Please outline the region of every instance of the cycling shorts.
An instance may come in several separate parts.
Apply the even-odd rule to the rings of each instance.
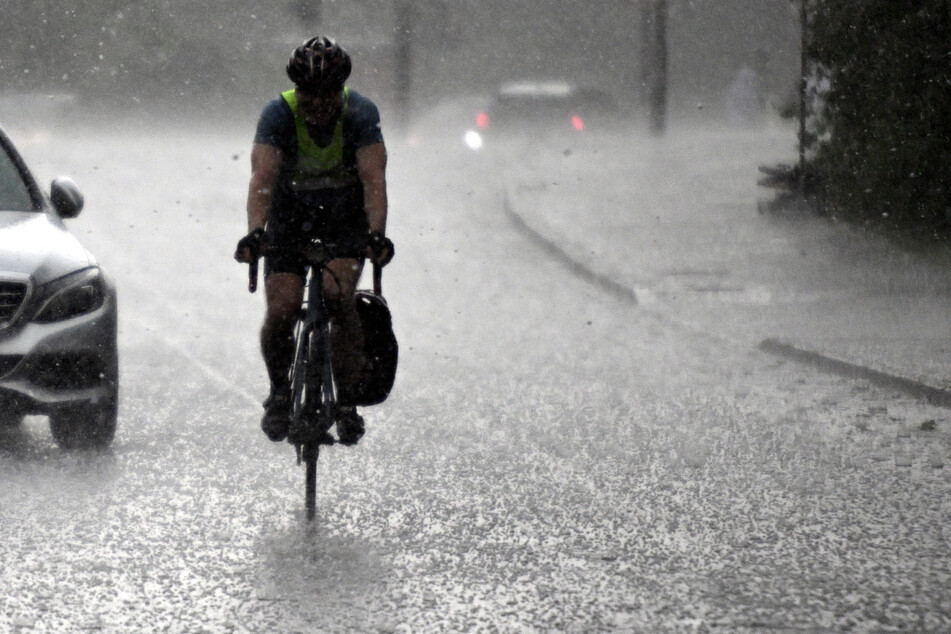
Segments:
[[[283,204],[276,207],[268,221],[266,231],[270,244],[277,248],[272,253],[265,256],[265,277],[275,273],[293,273],[303,277],[306,272],[306,261],[296,252],[315,237],[329,244],[342,245],[358,244],[365,239],[369,231],[368,221],[363,206],[363,196],[359,186],[340,190],[321,190],[304,194],[299,193],[283,197]]]

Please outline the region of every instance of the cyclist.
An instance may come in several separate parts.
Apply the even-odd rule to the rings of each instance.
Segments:
[[[312,37],[293,51],[285,71],[295,86],[267,104],[259,118],[251,154],[252,171],[247,202],[248,234],[239,241],[234,258],[248,264],[261,254],[263,244],[280,248],[264,254],[266,313],[260,337],[262,353],[270,380],[270,393],[265,402],[261,428],[272,442],[287,438],[290,414],[289,370],[294,352],[293,332],[303,298],[305,262],[294,250],[315,237],[333,244],[361,244],[370,237],[366,255],[382,267],[393,255],[392,243],[386,239],[387,195],[385,176],[387,156],[375,103],[345,85],[352,68],[351,58],[332,38]],[[339,442],[354,445],[364,434],[364,422],[354,406],[354,394],[364,366],[362,330],[354,301],[354,292],[363,268],[364,257],[335,259],[324,273],[324,297],[331,317],[334,373],[338,388],[338,410],[335,417]]]

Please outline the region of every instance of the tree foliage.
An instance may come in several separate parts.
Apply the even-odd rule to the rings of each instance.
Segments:
[[[810,54],[819,75],[827,79],[829,89],[815,114],[821,132],[812,163],[823,178],[823,197],[833,209],[863,223],[879,224],[926,236],[947,235],[951,211],[951,63],[951,0],[812,0]]]

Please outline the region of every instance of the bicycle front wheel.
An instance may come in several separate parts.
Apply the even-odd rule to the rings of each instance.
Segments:
[[[332,421],[332,409],[327,402],[327,378],[331,379],[329,361],[329,339],[326,328],[317,327],[308,337],[307,360],[305,373],[304,408],[309,430],[302,448],[302,458],[305,464],[305,507],[307,520],[313,520],[316,515],[316,469],[320,445],[328,442],[328,431]]]
[[[319,453],[319,444],[313,441],[307,441],[302,447],[302,456],[305,466],[305,514],[308,521],[314,520],[316,513],[316,470]]]
[[[319,455],[319,441],[317,431],[320,413],[319,409],[320,401],[319,383],[315,385],[314,374],[319,368],[316,361],[316,350],[319,344],[319,332],[315,330],[308,333],[303,352],[306,363],[303,373],[304,398],[302,411],[307,430],[301,449],[305,470],[305,508],[306,520],[311,521],[316,517],[316,480],[317,462]]]

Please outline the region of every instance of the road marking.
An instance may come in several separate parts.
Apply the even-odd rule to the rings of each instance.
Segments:
[[[236,384],[222,373],[193,354],[185,344],[170,337],[167,333],[167,325],[152,320],[134,313],[122,310],[121,297],[118,297],[119,302],[120,326],[124,319],[128,319],[130,324],[140,331],[149,331],[156,334],[165,345],[179,354],[191,363],[210,379],[228,391],[233,393],[255,407],[260,407],[260,399],[254,396],[251,392]],[[168,297],[164,298],[154,289],[135,284],[136,290],[144,296],[143,298],[155,305],[167,308],[169,304]],[[110,235],[99,233],[98,241],[112,245],[111,254],[116,255],[118,259],[123,259],[126,251],[120,248],[115,240]],[[127,262],[128,266],[116,267],[120,270],[135,270],[134,262]],[[147,314],[152,314],[147,311],[140,311]],[[120,348],[120,361],[122,352]]]
[[[228,391],[240,397],[256,408],[260,406],[260,400],[249,391],[238,385],[219,371],[192,353],[185,344],[172,338],[166,333],[164,328],[149,320],[133,314],[127,317],[138,330],[147,330],[156,335],[161,342],[187,360],[210,379]]]

